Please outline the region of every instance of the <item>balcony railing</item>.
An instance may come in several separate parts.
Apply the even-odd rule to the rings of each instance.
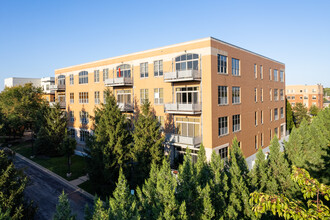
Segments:
[[[65,110],[66,106],[66,102],[59,102],[60,108],[64,108]],[[57,102],[49,102],[49,106],[52,107],[54,107],[56,103]]]
[[[198,70],[181,70],[183,71],[168,72],[164,73],[164,81],[167,82],[173,82],[190,81],[200,81],[201,79],[201,72]]]
[[[57,90],[55,91],[61,90],[65,90],[66,86],[65,88],[65,85],[61,84],[56,84],[58,85],[50,85],[50,90]]]
[[[126,112],[129,111],[133,111],[133,104],[131,103],[117,103],[118,107],[119,107],[120,111]]]
[[[200,136],[196,137],[189,137],[183,136],[176,134],[166,134],[166,141],[172,143],[176,144],[180,144],[187,145],[196,146],[201,144],[201,138]]]
[[[174,114],[178,113],[179,114],[200,114],[202,109],[202,107],[201,103],[190,104],[176,103],[167,103],[166,105],[165,103],[164,109],[166,113],[170,113]]]
[[[133,81],[132,78],[125,77],[122,77],[118,78],[114,78],[106,79],[105,82],[105,86],[131,86],[133,85]]]

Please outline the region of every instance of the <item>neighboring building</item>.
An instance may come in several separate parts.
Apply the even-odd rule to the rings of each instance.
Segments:
[[[55,94],[53,90],[49,89],[52,87],[50,86],[55,84],[55,79],[54,77],[34,78],[26,78],[16,77],[12,77],[10,78],[6,78],[4,81],[5,87],[11,87],[15,86],[22,85],[22,86],[28,83],[32,83],[33,86],[42,88],[44,93],[43,97],[48,101],[50,102],[54,102],[55,98]]]
[[[287,99],[293,107],[298,103],[302,103],[303,105],[309,109],[312,105],[314,105],[321,109],[323,108],[323,87],[320,83],[316,85],[287,85],[286,88],[286,95]]]
[[[266,148],[275,134],[280,138],[284,137],[286,129],[285,118],[285,101],[284,97],[285,81],[285,64],[214,38],[206,38],[126,55],[82,64],[55,70],[56,83],[53,88],[56,92],[56,97],[63,102],[62,108],[69,112],[71,135],[76,137],[79,144],[83,146],[86,136],[91,129],[92,123],[88,116],[94,115],[94,108],[104,100],[104,89],[110,89],[117,98],[119,108],[129,116],[133,117],[135,111],[140,104],[146,100],[150,101],[166,133],[167,149],[171,149],[172,155],[182,157],[186,147],[192,148],[192,155],[196,155],[202,142],[205,147],[208,160],[213,150],[224,159],[228,157],[228,147],[236,135],[250,168],[259,146]]]

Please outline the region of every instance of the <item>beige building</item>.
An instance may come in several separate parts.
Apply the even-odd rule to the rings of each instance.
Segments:
[[[298,103],[302,103],[303,105],[309,109],[312,105],[314,105],[321,109],[322,107],[323,109],[323,87],[320,83],[316,85],[287,85],[286,88],[286,95],[287,99],[293,107]]]
[[[285,134],[285,101],[284,97],[285,81],[285,64],[214,38],[210,37],[201,39],[106,59],[63,68],[55,70],[56,83],[53,88],[64,109],[68,112],[72,133],[83,146],[86,134],[90,131],[93,122],[87,117],[92,115],[96,106],[104,101],[104,89],[110,89],[117,98],[119,107],[122,111],[134,117],[137,108],[146,100],[150,101],[160,121],[164,127],[168,147],[174,156],[181,156],[187,147],[192,148],[192,154],[196,155],[202,142],[210,159],[213,150],[224,158],[228,157],[228,148],[235,135],[250,166],[260,145],[266,149],[275,134],[281,139]]]

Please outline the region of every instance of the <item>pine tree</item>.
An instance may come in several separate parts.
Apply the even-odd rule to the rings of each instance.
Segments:
[[[309,110],[309,114],[313,116],[316,116],[319,112],[320,110],[317,106],[313,105],[312,105]]]
[[[131,195],[129,188],[127,184],[127,181],[123,173],[122,168],[119,173],[119,176],[116,188],[114,192],[113,193],[113,197],[111,197],[109,201],[110,213],[110,219],[122,220],[127,219],[139,219],[139,216],[135,199],[135,195]]]
[[[71,213],[71,207],[68,199],[66,193],[65,195],[64,190],[60,196],[59,195],[59,200],[57,205],[56,206],[56,211],[54,215],[54,220],[72,220],[77,218]]]
[[[294,106],[293,111],[294,117],[296,126],[299,127],[300,124],[303,120],[304,119],[308,121],[310,120],[310,118],[308,114],[307,113],[307,109],[302,103],[298,103]]]
[[[178,215],[180,220],[188,220],[188,217],[186,212],[186,208],[185,201],[180,205],[179,211],[179,215]]]
[[[235,137],[229,152],[230,152],[229,165],[229,186],[230,190],[229,195],[229,200],[225,218],[232,219],[254,219],[255,217],[252,212],[251,207],[249,203],[249,189],[248,171],[247,165],[240,148],[239,149],[238,143],[236,137]]]
[[[210,180],[210,175],[211,173],[210,168],[207,162],[205,149],[202,143],[201,145],[197,156],[196,169],[196,180],[198,185],[203,189]]]
[[[96,198],[94,202],[94,208],[93,212],[92,217],[93,220],[100,220],[109,219],[109,215],[110,211],[107,207],[106,209],[101,199],[100,198]],[[85,216],[85,218],[87,217],[89,216]]]
[[[197,219],[199,216],[199,211],[201,207],[199,206],[199,202],[195,202],[198,201],[199,195],[197,188],[198,185],[196,175],[196,169],[194,165],[192,163],[191,154],[189,148],[187,148],[186,155],[184,156],[184,160],[183,164],[179,167],[178,181],[177,194],[176,193],[177,199],[180,204],[185,201],[186,205],[186,210],[189,219]]]
[[[283,152],[280,152],[280,147],[278,139],[276,135],[272,140],[269,148],[270,152],[268,158],[267,165],[268,169],[267,170],[267,183],[266,194],[283,194],[290,197],[294,196],[297,190],[294,184],[290,178],[291,168],[290,170],[289,164],[285,157]]]
[[[293,114],[291,105],[286,98],[286,125],[287,131],[288,129],[291,133],[292,128],[295,126],[294,123],[293,118]]]
[[[256,160],[253,168],[250,173],[251,175],[251,184],[254,189],[254,191],[263,192],[265,192],[267,185],[267,167],[266,165],[267,161],[265,160],[265,156],[261,148],[260,147],[256,156]]]
[[[212,153],[210,165],[211,173],[212,178],[210,182],[211,194],[212,204],[214,208],[215,212],[215,219],[220,219],[224,217],[225,211],[225,207],[227,206],[228,202],[228,191],[229,193],[228,178],[227,173],[224,166],[224,162],[221,158],[219,154],[217,154],[213,151]]]
[[[201,194],[200,197],[202,201],[202,203],[203,211],[202,211],[200,219],[207,220],[212,219],[215,215],[215,211],[212,205],[211,196],[210,188],[208,184],[203,189],[200,194]]]
[[[91,181],[96,187],[96,191],[104,195],[108,195],[115,189],[115,182],[118,178],[120,166],[122,167],[124,172],[125,173],[129,160],[129,151],[131,147],[131,137],[127,122],[124,115],[119,111],[115,97],[108,90],[106,98],[106,104],[102,104],[100,108],[95,110],[94,125],[94,135],[89,138],[86,144],[88,148],[89,157],[87,157],[88,171]]]
[[[164,138],[161,133],[161,126],[159,122],[151,110],[150,103],[146,101],[142,106],[142,114],[137,115],[137,119],[134,124],[133,138],[134,140],[134,146],[131,151],[131,156],[135,163],[134,170],[134,174],[133,179],[135,180],[131,184],[134,188],[138,185],[142,185],[142,184],[149,174],[151,165],[153,162],[160,165],[163,159],[164,153],[164,148],[163,146]]]

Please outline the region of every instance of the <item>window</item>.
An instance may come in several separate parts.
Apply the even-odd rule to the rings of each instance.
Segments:
[[[176,102],[179,104],[198,104],[199,100],[199,87],[179,87],[181,88],[176,88]]]
[[[148,89],[140,89],[140,104],[144,104],[144,103],[149,101],[149,94]]]
[[[70,104],[74,104],[74,93],[70,93]]]
[[[117,67],[117,78],[125,77],[126,78],[130,78],[131,76],[131,66],[128,64],[123,64],[118,66]]]
[[[277,69],[274,69],[274,81],[278,81],[278,73]]]
[[[314,94],[312,97],[313,100],[316,100],[316,96]]]
[[[272,101],[272,89],[270,89],[270,101]]]
[[[199,55],[197,54],[193,54],[187,53],[189,54],[186,54],[176,57],[175,60],[176,71],[191,70],[198,70],[198,63]]]
[[[71,129],[70,128],[69,133],[71,137],[71,138],[75,138],[75,129]]]
[[[263,147],[264,146],[263,133],[260,134],[261,138],[261,146]]]
[[[295,106],[295,103],[293,102],[290,104],[293,106]]]
[[[274,120],[278,120],[278,108],[275,108],[274,111]]]
[[[263,111],[261,111],[260,114],[261,118],[260,116],[261,124],[263,124]]]
[[[298,97],[300,98],[301,101],[303,97],[302,96]]]
[[[304,89],[304,92],[307,93],[308,91],[308,89]]]
[[[88,136],[89,136],[89,132],[88,131],[80,130],[80,140],[81,142],[85,142],[86,141]]]
[[[227,56],[222,55],[218,54],[218,73],[227,74]]]
[[[257,102],[257,88],[255,88],[254,91],[254,101]]]
[[[263,67],[264,66],[260,65],[260,78],[263,79]]]
[[[154,61],[154,76],[163,76],[163,60],[156,60],[158,61]]]
[[[312,89],[312,92],[315,93],[316,93],[316,89]]]
[[[219,149],[219,153],[221,160],[225,160],[225,162],[228,158],[228,147],[224,147],[224,148]]]
[[[280,81],[283,82],[284,82],[284,72],[282,71],[280,71]]]
[[[254,64],[254,71],[255,79],[257,79],[257,64]]]
[[[300,90],[300,93],[304,92],[302,91],[304,90]]]
[[[106,104],[106,100],[107,92],[105,90],[103,93],[103,103]]]
[[[291,98],[291,96],[287,96],[287,99],[290,100]]]
[[[271,108],[270,111],[270,121],[272,121],[273,112]]]
[[[228,97],[227,86],[218,86],[218,104],[220,105],[224,105],[228,104]]]
[[[284,110],[282,106],[280,109],[281,118],[284,118]]]
[[[118,91],[117,92],[117,103],[127,104],[131,104],[132,103],[131,100],[131,91],[129,90],[120,90]]]
[[[306,96],[304,96],[304,99],[308,99],[308,97]]]
[[[280,89],[280,100],[284,100],[284,93],[283,89]]]
[[[73,85],[74,83],[74,75],[72,74],[71,73],[69,77],[70,85]]]
[[[239,104],[240,102],[240,87],[232,87],[232,104]]]
[[[100,104],[100,92],[99,91],[95,91],[94,94],[94,100],[95,104]]]
[[[240,115],[233,115],[232,118],[233,124],[232,122],[233,126],[233,132],[241,131],[240,130]]]
[[[155,88],[154,91],[154,104],[163,104],[163,88]]]
[[[290,97],[293,99],[291,100],[295,100],[295,96]]]
[[[69,114],[70,122],[74,122],[74,111],[70,111]]]
[[[255,149],[258,149],[258,135],[255,135]]]
[[[274,100],[277,101],[278,101],[278,89],[274,89]]]
[[[239,76],[240,74],[239,60],[234,58],[232,58],[232,75],[235,76]]]
[[[218,123],[219,127],[218,134],[220,136],[228,134],[228,117],[222,117],[218,118]]]
[[[272,80],[272,69],[270,67],[269,72],[269,80]]]
[[[274,136],[275,134],[278,138],[278,128],[276,128],[278,127],[274,128]]]
[[[284,127],[284,125],[281,125],[280,128],[280,134],[281,136],[285,136]]]
[[[95,83],[99,82],[99,70],[94,70],[94,81]]]
[[[59,75],[61,76],[58,76],[57,80],[58,78],[58,85],[65,85],[65,76],[63,75]]]
[[[88,100],[89,96],[88,98],[88,92],[79,92],[79,104],[88,104]]]
[[[200,119],[196,118],[187,118],[180,117],[176,118],[176,133],[181,136],[190,137],[199,137],[200,135]]]
[[[255,126],[259,125],[258,124],[258,114],[259,113],[255,112]]]
[[[88,72],[86,71],[83,71],[79,72],[79,84],[88,84]]]
[[[88,124],[89,120],[89,116],[88,112],[84,111],[80,111],[79,113],[80,119],[80,123],[83,124]]]
[[[141,63],[140,66],[140,77],[143,78],[147,78],[148,76],[148,64],[146,61],[145,63]]]
[[[272,140],[272,130],[270,128],[270,140]]]
[[[260,99],[262,103],[263,101],[263,89],[260,89]]]
[[[109,69],[107,68],[105,69],[103,69],[103,82],[107,79],[109,78]]]

